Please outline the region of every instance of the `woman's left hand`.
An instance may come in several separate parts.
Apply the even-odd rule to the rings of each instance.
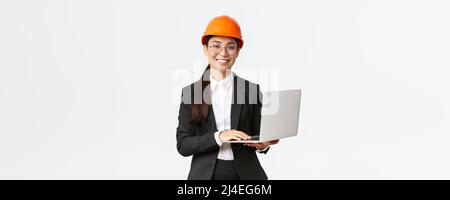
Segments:
[[[269,141],[268,142],[258,143],[245,143],[244,146],[247,146],[254,147],[260,150],[264,149],[269,146],[272,145],[279,143],[279,139],[275,140]]]

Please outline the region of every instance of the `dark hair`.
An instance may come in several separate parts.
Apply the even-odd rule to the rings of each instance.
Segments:
[[[206,121],[207,118],[209,113],[209,104],[204,100],[210,100],[211,98],[211,94],[209,90],[204,91],[210,84],[210,65],[208,65],[205,70],[201,78],[201,104],[198,104],[194,103],[194,96],[196,95],[191,95],[192,114],[191,123],[192,124],[196,124],[202,121]]]

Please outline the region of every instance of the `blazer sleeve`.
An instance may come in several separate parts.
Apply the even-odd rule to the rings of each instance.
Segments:
[[[257,99],[257,104],[254,105],[254,112],[252,126],[253,130],[252,131],[257,135],[261,134],[260,133],[261,120],[262,104],[263,96],[261,91],[259,85],[257,85],[257,90],[258,94]],[[269,151],[270,147],[270,146],[264,151],[257,151],[258,153],[262,153],[266,154]]]
[[[182,101],[180,105],[178,120],[179,121],[178,126],[176,131],[177,147],[178,152],[183,156],[190,156],[194,154],[198,154],[206,152],[213,150],[220,148],[219,147],[215,140],[213,132],[209,133],[205,133],[201,135],[196,134],[194,130],[194,125],[191,124],[191,115],[192,111],[191,104],[186,102],[186,98],[183,98],[184,90],[182,96]]]

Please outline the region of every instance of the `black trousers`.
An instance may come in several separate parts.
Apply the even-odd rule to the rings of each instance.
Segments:
[[[217,159],[216,162],[214,171],[212,179],[215,180],[240,180],[240,178],[236,168],[233,160],[223,160]]]

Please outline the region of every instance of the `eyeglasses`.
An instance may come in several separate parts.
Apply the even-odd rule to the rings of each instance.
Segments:
[[[217,53],[221,51],[223,49],[221,48],[225,48],[229,53],[235,53],[238,49],[237,45],[233,44],[227,45],[228,46],[223,46],[219,44],[212,44],[208,46],[213,52]]]

